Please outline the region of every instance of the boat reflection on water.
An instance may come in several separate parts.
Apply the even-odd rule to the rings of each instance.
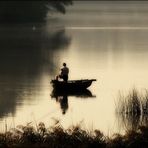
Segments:
[[[77,89],[77,91],[73,90],[69,91],[62,91],[54,89],[53,90],[51,94],[51,98],[53,98],[58,102],[60,103],[61,111],[62,109],[62,114],[65,114],[68,109],[68,99],[69,95],[70,97],[72,96],[80,98],[93,98],[97,96],[92,95],[91,91],[87,89],[82,90],[78,91]]]

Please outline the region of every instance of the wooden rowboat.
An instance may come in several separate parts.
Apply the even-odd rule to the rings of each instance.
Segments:
[[[82,90],[87,88],[91,85],[93,81],[96,81],[96,79],[83,79],[81,80],[70,80],[67,82],[55,80],[52,80],[51,83],[54,89],[59,90],[66,90],[64,91],[69,90]]]

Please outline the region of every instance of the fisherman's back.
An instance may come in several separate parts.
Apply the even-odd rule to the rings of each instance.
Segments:
[[[68,75],[69,73],[69,68],[68,67],[64,67],[60,70],[62,71],[61,74],[64,75]]]

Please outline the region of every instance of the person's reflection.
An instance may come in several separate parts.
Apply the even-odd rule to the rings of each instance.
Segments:
[[[65,114],[67,112],[68,108],[68,96],[66,95],[62,95],[64,96],[58,96],[56,97],[56,101],[60,103],[61,111],[62,109],[62,114]]]
[[[62,114],[66,114],[67,111],[69,106],[68,105],[68,97],[72,96],[78,98],[84,99],[85,100],[87,98],[94,98],[97,96],[92,95],[91,91],[87,89],[85,90],[75,91],[73,90],[69,91],[71,90],[67,91],[62,91],[54,89],[53,89],[51,94],[51,98],[55,98],[56,102],[58,102],[60,105],[62,112]]]

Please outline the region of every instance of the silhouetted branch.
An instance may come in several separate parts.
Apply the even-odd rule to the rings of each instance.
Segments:
[[[45,21],[47,13],[50,11],[53,12],[59,12],[64,14],[66,11],[66,6],[68,6],[72,4],[72,0],[42,0],[38,1],[1,1],[0,4],[0,22],[30,22]]]

